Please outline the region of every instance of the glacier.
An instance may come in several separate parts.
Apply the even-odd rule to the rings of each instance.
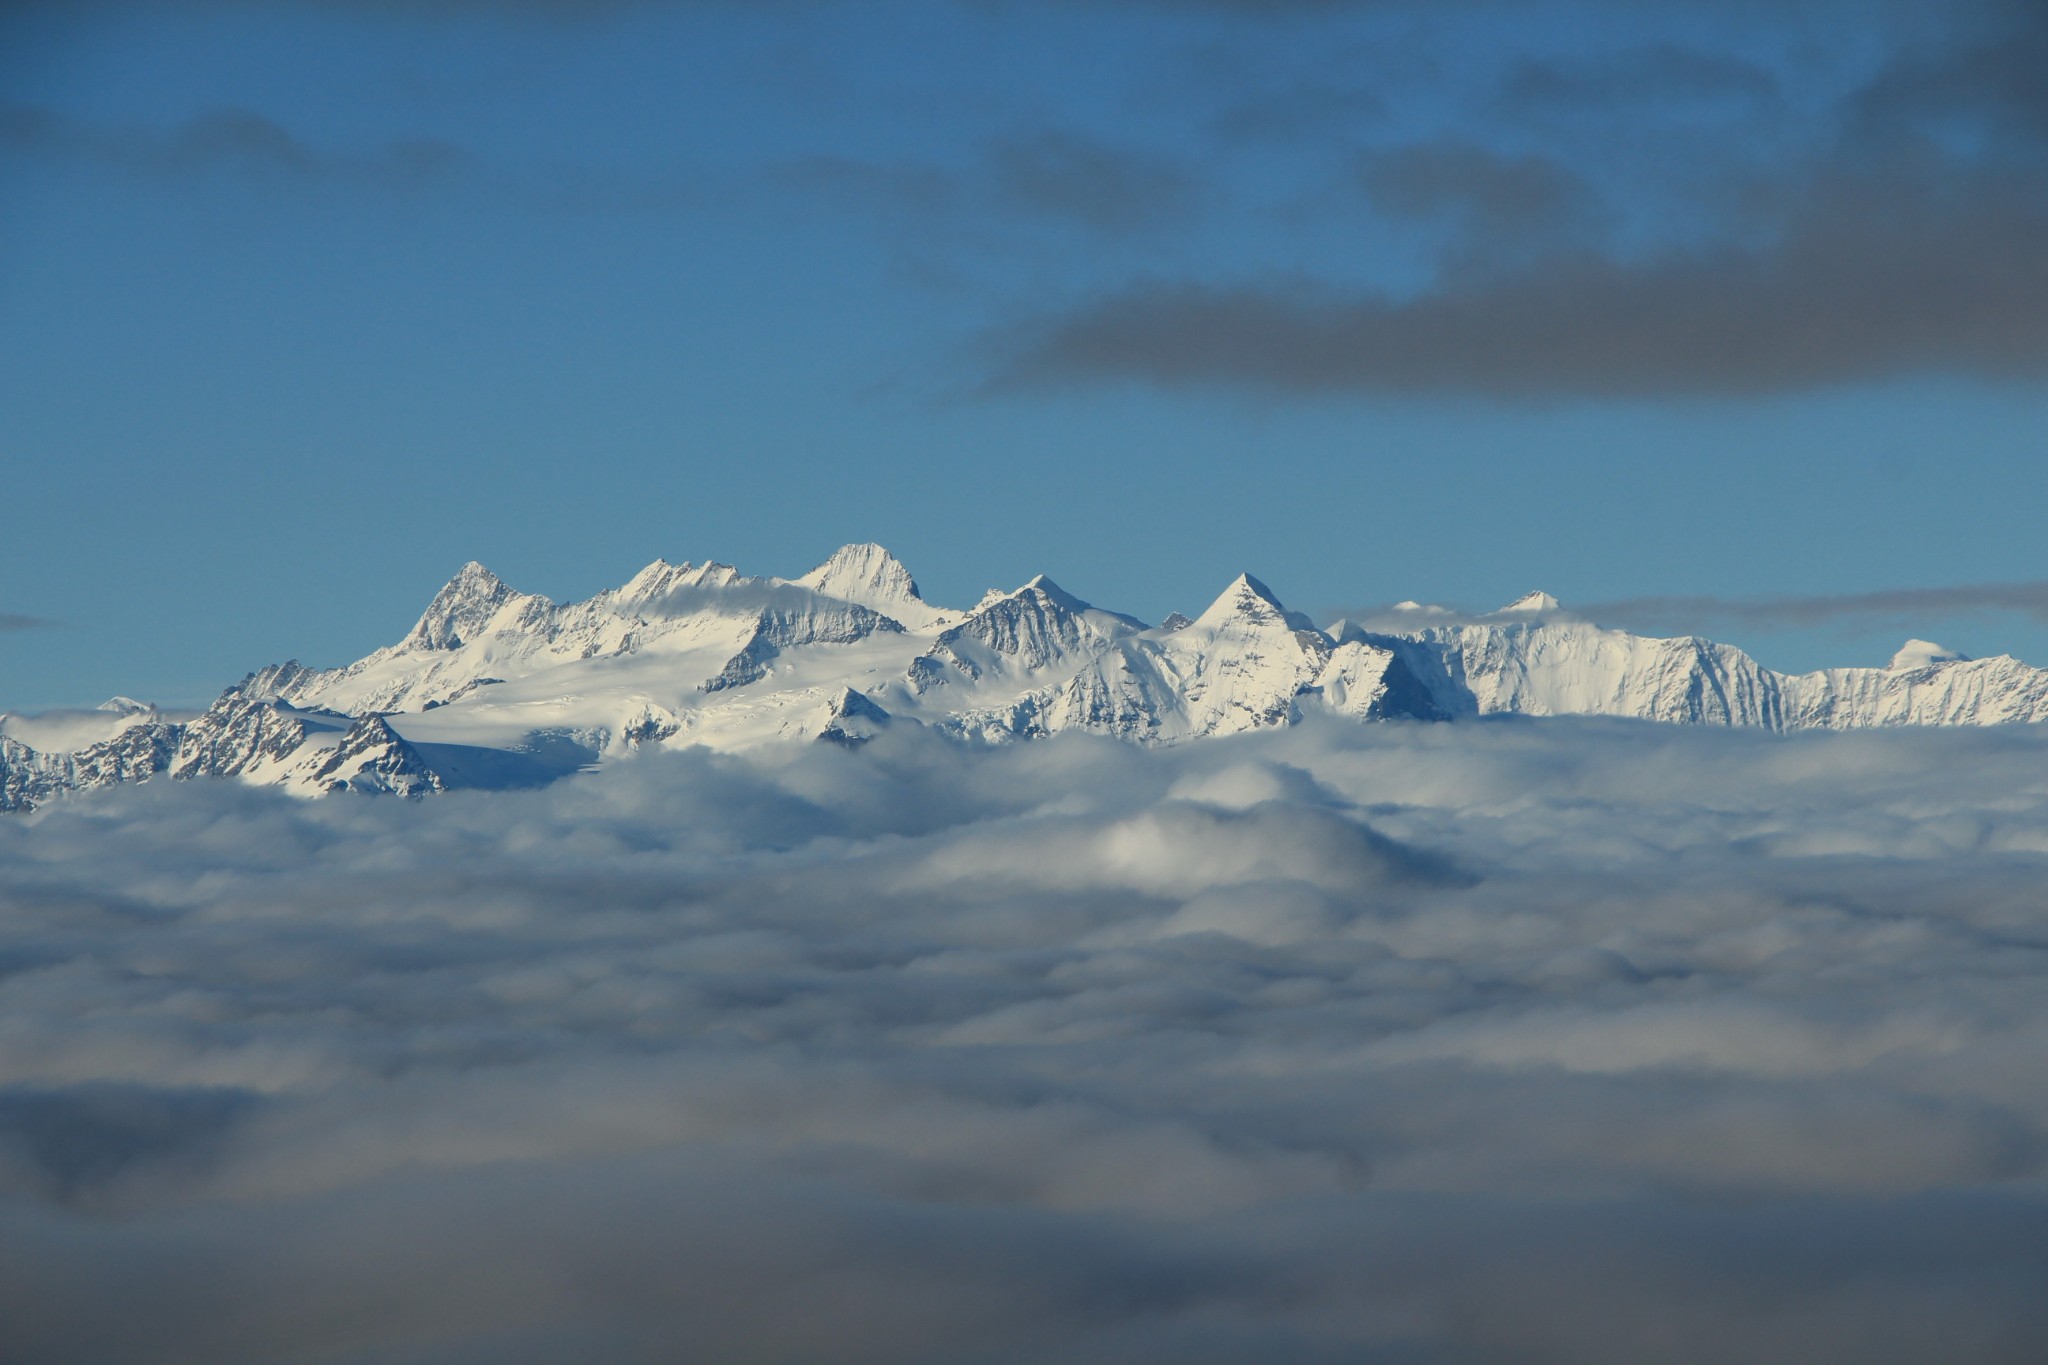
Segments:
[[[1043,575],[960,610],[927,603],[909,569],[880,544],[849,544],[797,579],[746,576],[730,564],[654,561],[621,586],[571,604],[516,590],[474,560],[453,575],[402,639],[341,668],[311,668],[293,660],[253,671],[198,714],[175,714],[122,696],[91,712],[0,716],[0,810],[29,810],[67,792],[155,778],[226,777],[309,796],[351,791],[419,796],[452,788],[536,786],[653,746],[746,750],[787,742],[866,743],[896,725],[924,726],[967,742],[1012,743],[1074,730],[1152,746],[1287,726],[1319,711],[1363,722],[1586,715],[1774,731],[2027,723],[2048,719],[2048,672],[2009,657],[1970,659],[1925,640],[1908,640],[1889,665],[1781,675],[1734,647],[1697,637],[1655,638],[1597,625],[1540,591],[1477,617],[1412,602],[1323,628],[1289,609],[1258,579],[1241,574],[1193,619],[1177,613],[1158,626],[1083,601]]]

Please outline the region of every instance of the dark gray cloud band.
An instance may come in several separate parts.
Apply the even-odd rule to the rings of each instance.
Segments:
[[[1524,58],[1505,67],[1473,132],[1371,150],[1353,162],[1373,206],[1384,218],[1437,221],[1435,277],[1417,290],[1372,285],[1370,268],[1351,279],[1203,269],[1106,288],[994,335],[994,390],[1111,384],[1291,395],[1477,395],[1509,400],[1746,397],[1931,375],[2038,384],[2048,369],[2048,167],[2038,135],[2048,110],[2037,74],[2048,51],[2048,12],[2033,4],[1980,4],[1954,10],[1939,32],[1891,26],[1900,16],[1869,6],[1875,40],[1899,45],[1873,76],[1839,94],[1787,87],[1797,61],[1777,67],[1737,53],[1660,41],[1583,56]]]
[[[2048,375],[2048,211],[2026,188],[1978,179],[1966,184],[1852,184],[1808,201],[1767,245],[1625,259],[1590,251],[1548,254],[1500,273],[1467,267],[1412,299],[1299,282],[1226,285],[1165,281],[1142,284],[1035,322],[1002,339],[997,389],[1128,382],[1174,387],[1243,387],[1277,393],[1483,394],[1501,398],[1747,396],[1927,373],[2031,381]],[[1533,178],[1516,191],[1522,198],[1543,188]]]

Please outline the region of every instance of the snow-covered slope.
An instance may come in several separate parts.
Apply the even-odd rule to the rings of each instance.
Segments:
[[[1448,714],[1614,715],[1666,722],[1781,727],[1779,679],[1740,650],[1695,637],[1659,639],[1601,627],[1563,613],[1549,594],[1534,593],[1489,616],[1441,623],[1429,609],[1409,610],[1400,620],[1372,622],[1377,629],[1348,628],[1343,632],[1397,652],[1426,685]]]
[[[1740,649],[1697,637],[1653,638],[1598,626],[1565,610],[1548,594],[1534,593],[1495,613],[1471,619],[1410,603],[1363,626],[1341,625],[1336,634],[1373,641],[1400,654],[1448,714],[1611,715],[1674,723],[1752,726],[1775,730],[1923,725],[1977,725],[2048,720],[2048,672],[2007,657],[1974,661],[1925,641],[1909,640],[1886,668],[1837,668],[1798,676],[1768,671]]]
[[[619,587],[570,604],[515,590],[476,562],[461,567],[399,641],[341,668],[270,665],[230,688],[205,713],[173,716],[122,697],[94,711],[0,716],[0,810],[33,807],[65,791],[154,778],[228,777],[312,796],[342,790],[420,794],[450,787],[532,785],[651,746],[751,747],[789,742],[865,743],[897,725],[923,725],[964,739],[1000,743],[1083,730],[1143,744],[1174,743],[1293,723],[1318,710],[1363,721],[1584,714],[1772,729],[2048,720],[2048,673],[2008,658],[1969,660],[1925,641],[1909,641],[1888,667],[1778,675],[1732,647],[1693,637],[1660,640],[1596,626],[1539,592],[1478,618],[1409,603],[1372,618],[1319,630],[1249,574],[1238,577],[1195,619],[1176,614],[1157,627],[1083,601],[1044,576],[958,611],[927,604],[907,568],[877,544],[855,544],[795,579],[746,577],[730,565],[653,562]]]
[[[1974,660],[1912,640],[1887,669],[1834,669],[1782,679],[1784,723],[1788,728],[1851,728],[1911,725],[1983,725],[2048,720],[2048,670],[2034,668],[2008,656]]]
[[[817,567],[795,580],[797,584],[829,597],[866,606],[914,630],[942,629],[958,620],[961,613],[949,612],[927,605],[907,568],[883,547],[872,542],[844,546]]]

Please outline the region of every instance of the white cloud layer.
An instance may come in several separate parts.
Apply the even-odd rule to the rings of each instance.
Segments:
[[[537,792],[303,802],[228,784],[149,784],[0,823],[0,1356],[12,1362],[1038,1361],[1995,1362],[2048,1356],[2048,734],[2025,729],[1794,736],[1548,720],[1539,724],[1321,725],[1152,753],[1078,737],[988,752],[911,735],[759,759],[659,754]]]

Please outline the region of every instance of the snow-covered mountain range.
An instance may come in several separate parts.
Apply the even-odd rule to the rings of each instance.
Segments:
[[[965,740],[1008,743],[1077,729],[1157,745],[1290,724],[1317,710],[1364,721],[1584,714],[1771,729],[1990,724],[2048,719],[2048,672],[2006,657],[1972,661],[1923,641],[1909,641],[1889,666],[1779,675],[1732,647],[1693,637],[1658,639],[1600,627],[1538,592],[1477,618],[1412,603],[1321,630],[1245,574],[1197,616],[1151,625],[1078,599],[1043,576],[961,611],[927,604],[907,568],[879,545],[848,545],[796,580],[748,577],[727,565],[653,562],[622,586],[567,605],[515,590],[474,561],[457,572],[403,639],[345,667],[316,670],[291,661],[252,672],[200,714],[176,715],[121,697],[92,712],[0,716],[0,810],[32,807],[66,791],[154,777],[228,776],[311,795],[350,789],[417,795],[453,787],[534,785],[654,745],[740,749],[798,740],[860,744],[890,725],[921,725]]]

